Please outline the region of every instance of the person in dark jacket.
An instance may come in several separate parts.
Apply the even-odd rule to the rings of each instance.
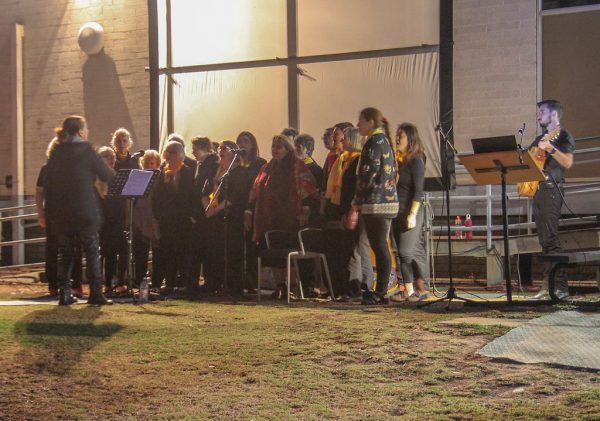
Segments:
[[[321,188],[323,176],[323,168],[316,163],[312,157],[314,150],[315,143],[314,139],[310,134],[302,133],[294,138],[294,145],[299,158],[303,160],[309,169],[316,181],[317,188]]]
[[[77,247],[81,246],[86,257],[86,274],[90,285],[89,304],[108,304],[113,303],[102,295],[98,232],[101,221],[97,200],[95,184],[97,178],[108,183],[113,177],[112,171],[98,155],[86,140],[89,133],[85,119],[79,116],[70,116],[63,121],[62,128],[57,129],[56,133],[60,143],[56,148],[48,161],[46,174],[47,214],[56,230],[59,240],[58,277],[59,285],[59,305],[71,305],[77,300],[72,297],[70,280],[74,257]]]
[[[125,199],[118,196],[108,196],[108,187],[106,184],[98,183],[98,188],[100,208],[102,213],[102,222],[99,235],[101,250],[101,256],[103,260],[105,291],[108,295],[113,292],[113,287],[118,291],[124,292],[126,266],[127,260],[126,254],[127,248],[124,232],[126,228],[126,214]],[[99,147],[97,152],[110,168],[114,170],[117,160],[116,155],[113,149],[107,146]]]
[[[207,207],[206,216],[211,227],[209,232],[214,234],[210,236],[211,248],[215,251],[214,258],[215,262],[213,276],[209,283],[216,290],[223,288],[234,296],[241,296],[243,292],[243,258],[244,234],[243,217],[247,204],[251,186],[245,179],[245,171],[240,165],[239,157],[235,152],[236,146],[234,142],[227,140],[222,142],[219,148],[219,154],[220,160],[218,169],[212,181],[208,194],[204,196],[203,201],[205,208]],[[227,243],[227,249],[225,254],[225,239]]]
[[[46,236],[45,253],[45,275],[48,286],[49,295],[53,297],[58,297],[58,282],[57,278],[58,250],[58,240],[55,231],[46,217],[45,204],[45,194],[46,164],[44,164],[40,170],[36,184],[36,189],[35,200],[38,217],[39,225],[45,229]],[[72,292],[75,297],[80,298],[83,296],[82,280],[82,260],[81,251],[78,247],[77,253],[74,259],[74,264],[72,272]],[[54,137],[47,147],[46,154],[48,160],[53,151],[59,143],[58,138]]]
[[[214,262],[211,256],[213,252],[212,239],[209,234],[211,222],[207,220],[204,210],[204,206],[202,202],[202,198],[210,193],[213,178],[217,171],[219,164],[219,156],[213,151],[211,139],[205,137],[196,137],[192,139],[192,152],[196,160],[194,179],[194,192],[191,223],[192,221],[192,240],[190,249],[191,253],[190,258],[190,271],[191,293],[195,293],[198,288],[198,281],[203,267],[205,283],[204,292],[208,291],[208,285],[206,284],[207,276]]]
[[[124,128],[118,128],[113,134],[110,144],[111,148],[115,151],[116,156],[115,167],[114,166],[115,171],[122,169],[139,169],[139,162],[138,158],[133,157],[130,151],[133,144],[130,132]]]
[[[171,141],[166,144],[163,154],[166,163],[153,190],[152,201],[153,214],[158,222],[160,247],[163,254],[165,265],[166,288],[162,291],[169,294],[177,285],[177,274],[180,276],[180,287],[187,288],[189,281],[189,255],[186,250],[190,240],[193,195],[194,191],[193,170],[184,164],[185,155],[183,146],[179,142]]]
[[[184,149],[184,161],[183,161],[186,166],[193,169],[195,168],[196,161],[192,158],[186,155],[185,154],[185,140],[183,136],[177,133],[171,133],[168,137],[166,143],[173,141],[175,141],[181,144]]]
[[[107,290],[112,290],[113,285],[117,291],[124,291],[125,280],[127,268],[127,241],[126,234],[127,222],[126,218],[130,213],[128,201],[122,197],[112,197],[103,199],[102,206],[106,221],[103,225],[100,236],[105,262],[105,274]],[[133,145],[133,140],[129,131],[124,128],[119,128],[114,132],[110,142],[110,147],[114,150],[116,158],[114,165],[115,174],[120,170],[139,169],[139,159],[131,154],[131,149]],[[115,276],[115,285],[110,284]]]
[[[361,135],[368,137],[361,154],[357,172],[357,186],[353,202],[354,209],[360,212],[360,216],[363,220],[369,241],[375,255],[377,271],[377,283],[376,294],[366,300],[366,304],[375,304],[384,303],[391,270],[391,258],[388,245],[388,239],[392,219],[398,214],[398,197],[396,187],[396,173],[395,152],[390,140],[388,122],[377,108],[364,108],[359,115],[358,128]]]
[[[249,191],[251,190],[255,180],[260,171],[267,161],[261,157],[257,140],[253,133],[246,131],[242,131],[236,139],[236,144],[238,148],[245,151],[241,156],[241,160],[240,167],[244,174],[244,182],[248,184]],[[252,241],[253,231],[244,231],[245,236],[244,263],[244,283],[248,290],[252,291],[257,284],[256,276],[257,272],[257,261],[258,249],[256,243]]]

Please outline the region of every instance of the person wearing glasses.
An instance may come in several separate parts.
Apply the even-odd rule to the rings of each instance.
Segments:
[[[563,105],[557,100],[545,100],[538,103],[538,122],[543,130],[542,134],[535,139],[530,148],[537,148],[538,153],[543,155],[545,159],[543,170],[547,177],[547,180],[538,184],[538,188],[533,199],[533,212],[538,238],[544,254],[557,254],[563,252],[558,233],[558,227],[563,200],[563,186],[565,175],[565,170],[571,167],[574,161],[573,154],[575,147],[573,136],[561,126],[560,120],[563,114]],[[555,277],[556,297],[562,300],[569,297],[567,276],[565,270],[559,270]],[[544,276],[542,288],[534,298],[539,299],[549,298],[549,274],[551,267],[551,262],[546,262],[544,269]]]

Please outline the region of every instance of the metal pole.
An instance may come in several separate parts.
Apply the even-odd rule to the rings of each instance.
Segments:
[[[172,31],[171,0],[166,0],[166,36],[167,40],[166,51],[166,64],[167,68],[172,68]],[[173,76],[168,74],[167,79],[167,130],[169,134],[174,132],[174,108],[173,85]]]
[[[158,13],[157,0],[148,0],[149,54],[150,111],[150,148],[158,151],[160,142],[160,130],[159,111],[160,103],[159,80],[159,53],[158,30]]]
[[[298,114],[299,110],[298,77],[298,69],[296,63],[290,63],[287,65],[288,79],[288,122],[289,126],[299,129],[299,118]],[[297,5],[296,0],[287,0],[287,53],[288,57],[296,58],[297,54]]]
[[[503,217],[504,225],[503,223],[504,249],[504,275],[506,283],[506,288],[507,300],[508,304],[512,304],[512,288],[511,284],[510,263],[508,228],[507,199],[506,198],[506,169],[503,167],[501,171],[502,187],[502,207]]]
[[[23,206],[25,190],[24,167],[24,65],[23,54],[24,32],[24,25],[16,23],[13,29],[13,37],[11,58],[13,71],[12,86],[13,130],[12,165],[12,173],[14,181],[12,193],[13,199],[13,204],[18,207]],[[12,261],[13,265],[24,264],[24,248],[22,244],[18,244],[13,247],[12,254]],[[12,222],[12,240],[22,240],[24,237],[24,230],[22,220],[16,220]],[[22,209],[17,212],[22,215]]]
[[[492,185],[486,185],[486,197],[487,195],[486,204],[486,224],[487,228],[486,235],[486,249],[489,250],[492,248],[492,189]]]

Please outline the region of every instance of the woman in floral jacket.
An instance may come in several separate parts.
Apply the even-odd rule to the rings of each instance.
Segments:
[[[379,110],[374,108],[364,108],[359,115],[358,128],[361,135],[368,137],[362,151],[357,171],[357,187],[353,202],[354,209],[359,212],[364,223],[368,238],[376,258],[377,276],[376,294],[370,303],[384,303],[391,270],[391,258],[388,246],[388,239],[392,219],[397,215],[399,206],[396,185],[396,168],[395,155],[389,134],[388,122]]]

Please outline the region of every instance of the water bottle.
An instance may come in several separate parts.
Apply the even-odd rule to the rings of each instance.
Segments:
[[[150,279],[147,275],[146,277],[144,277],[140,285],[139,292],[139,303],[144,303],[148,302],[149,296],[149,283]]]

